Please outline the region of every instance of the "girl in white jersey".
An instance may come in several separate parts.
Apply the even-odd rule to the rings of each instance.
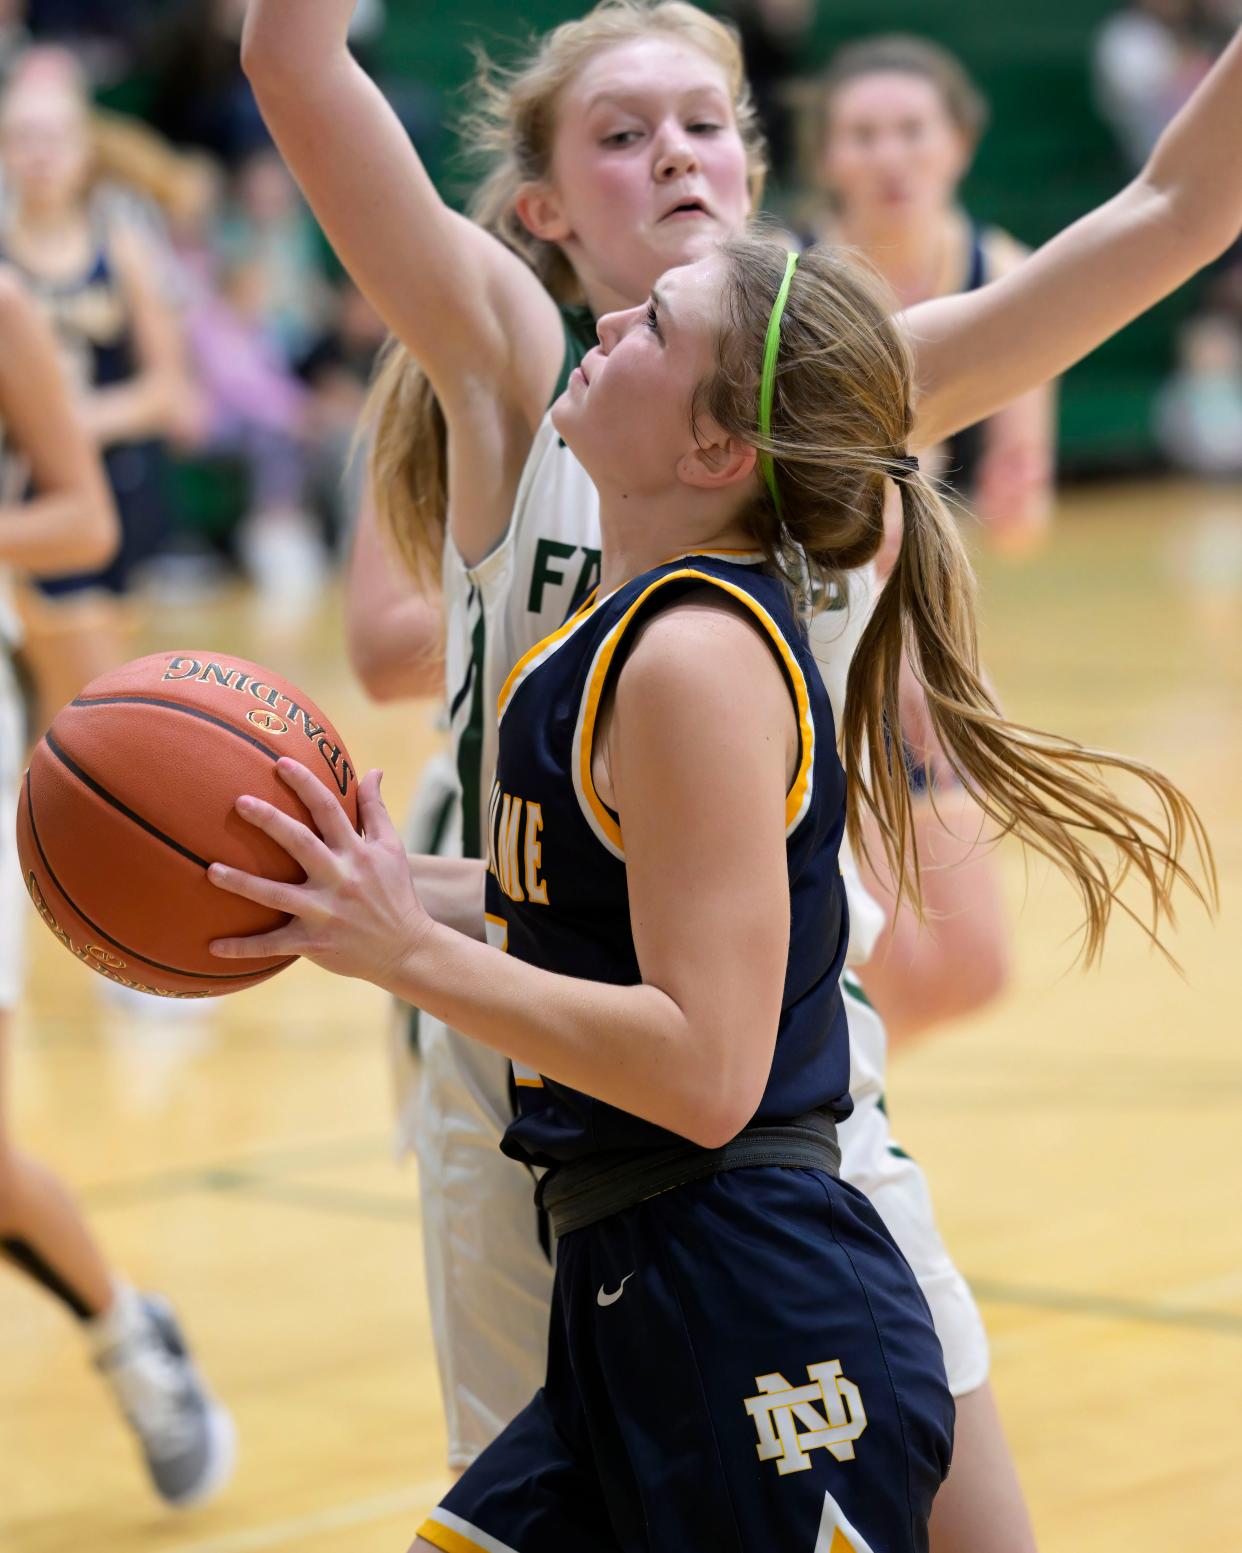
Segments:
[[[136,1432],[156,1491],[171,1505],[201,1502],[224,1484],[232,1463],[232,1422],[198,1380],[173,1316],[164,1301],[138,1294],[112,1271],[69,1192],[44,1164],[18,1147],[9,1115],[8,1076],[12,1021],[20,990],[21,937],[28,908],[14,843],[17,793],[26,739],[14,670],[15,629],[6,594],[9,571],[54,575],[108,562],[120,535],[100,463],[76,415],[51,331],[13,272],[0,266],[0,555],[0,1258],[45,1290],[75,1319],[89,1352]],[[34,489],[30,500],[20,500],[28,484]]]
[[[380,431],[380,468],[403,470],[384,433],[404,422],[427,483],[449,493],[449,545],[465,570],[487,560],[509,527],[517,491],[565,358],[565,323],[545,280],[564,298],[577,294],[596,315],[619,303],[633,303],[670,264],[693,260],[743,221],[751,202],[756,164],[738,57],[721,43],[721,28],[691,6],[611,4],[557,34],[540,70],[525,80],[518,148],[526,172],[506,244],[444,207],[395,118],[346,51],[349,0],[256,0],[248,19],[243,55],[270,127],[344,262],[428,375],[449,432],[443,463],[430,459],[424,427],[401,396]],[[1227,246],[1242,218],[1242,172],[1225,148],[1239,133],[1237,46],[1170,132],[1141,179],[996,286],[914,309],[907,318],[922,395],[913,446],[936,442],[1060,371]],[[1021,1518],[992,1465],[1004,1455],[985,1386],[959,1400],[959,1455],[945,1503],[950,1516],[956,1490],[959,1543],[998,1547],[994,1525],[1004,1525],[1009,1547],[1029,1546]],[[518,251],[525,230],[538,253],[558,261],[540,274]],[[423,515],[423,554],[435,546],[435,501]],[[448,576],[449,618],[478,623],[454,603]]]

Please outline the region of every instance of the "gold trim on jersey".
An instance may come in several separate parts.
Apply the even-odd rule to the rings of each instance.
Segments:
[[[561,626],[535,644],[517,661],[501,688],[497,706],[498,718],[503,717],[508,705],[519,686],[529,674],[565,642],[590,615],[598,604],[606,601],[611,594],[600,597],[598,588],[591,591],[578,607]],[[718,559],[738,564],[763,564],[766,558],[762,550],[720,548],[695,550],[676,555],[658,564],[665,565],[689,558]]]
[[[512,1548],[441,1507],[437,1507],[419,1528],[417,1535],[444,1553],[517,1553]]]
[[[503,685],[498,700],[497,708],[498,718],[502,718],[512,697],[524,679],[577,630],[590,616],[599,602],[597,589],[592,591],[574,613],[556,630],[537,643],[524,654],[513,667]]]
[[[773,641],[785,667],[794,694],[800,737],[800,763],[786,798],[786,836],[791,835],[809,808],[813,786],[814,731],[810,713],[810,698],[805,677],[781,630],[763,606],[744,590],[726,580],[687,566],[658,579],[643,590],[600,644],[592,664],[574,735],[572,776],[582,813],[599,841],[617,859],[625,856],[620,824],[595,791],[591,768],[595,725],[613,656],[636,612],[653,593],[672,581],[693,579],[718,587],[748,607]]]
[[[485,911],[485,930],[486,940],[489,946],[508,954],[508,943],[509,929],[506,919],[493,913]],[[511,1064],[515,1085],[521,1088],[545,1088],[544,1081],[538,1071],[511,1058]]]

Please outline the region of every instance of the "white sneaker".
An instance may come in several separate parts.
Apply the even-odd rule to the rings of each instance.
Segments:
[[[170,1305],[157,1295],[137,1296],[138,1315],[126,1336],[97,1354],[95,1363],[115,1394],[126,1417],[139,1439],[154,1488],[167,1505],[183,1508],[204,1503],[218,1493],[231,1477],[235,1459],[235,1430],[230,1414],[210,1395],[196,1371]]]

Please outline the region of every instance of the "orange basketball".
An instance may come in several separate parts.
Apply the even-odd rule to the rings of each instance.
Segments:
[[[178,998],[212,997],[259,983],[285,967],[291,960],[223,961],[211,955],[208,945],[215,938],[271,931],[289,919],[212,886],[205,873],[211,861],[294,883],[303,873],[278,846],[238,816],[233,805],[240,794],[253,793],[308,824],[310,816],[274,770],[280,756],[297,758],[323,782],[357,829],[357,773],[335,728],[299,690],[266,668],[227,654],[184,650],[137,659],[93,681],[59,713],[34,752],[20,793],[17,832],[23,875],[38,912],[57,938],[82,962],[108,979],[147,992]]]

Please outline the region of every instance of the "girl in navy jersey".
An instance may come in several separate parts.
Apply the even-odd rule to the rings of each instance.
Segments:
[[[489,97],[491,143],[509,153],[475,208],[484,231],[445,209],[384,102],[346,52],[348,0],[255,0],[246,26],[245,59],[269,124],[342,258],[427,374],[423,378],[394,358],[383,384],[389,395],[377,436],[378,497],[407,516],[399,536],[434,569],[448,528],[445,580],[460,585],[460,607],[447,598],[452,701],[465,714],[477,707],[473,768],[487,768],[476,742],[486,734],[484,683],[470,652],[482,629],[472,577],[504,567],[503,540],[535,454],[549,451],[542,417],[571,351],[572,318],[556,302],[583,301],[593,315],[636,301],[667,265],[695,257],[739,223],[758,189],[762,166],[738,55],[713,21],[692,6],[613,0],[549,36],[530,63]],[[1228,241],[1242,216],[1242,180],[1224,148],[1237,133],[1239,63],[1236,49],[1161,148],[1144,177],[1025,267],[1021,284],[924,305],[908,316],[921,392],[913,444],[921,447],[982,416],[1060,370],[1206,261]],[[966,1446],[953,1472],[962,1515],[945,1533],[944,1547],[963,1546],[967,1522],[990,1551],[1022,1517],[1012,1495],[996,1494],[1005,1453],[986,1385],[975,1369],[961,1411]],[[589,573],[584,539],[558,534],[531,574],[510,577],[511,591],[533,611]],[[496,1385],[512,1347],[512,1301],[500,1310],[506,1345],[484,1349],[489,1359],[446,1381],[446,1400],[466,1406]],[[453,1317],[476,1310],[474,1287],[450,1289]],[[489,1242],[481,1241],[471,1272],[487,1273]],[[576,489],[567,455],[561,491]],[[1013,1535],[1003,1545],[1027,1549],[1029,1537]],[[455,631],[466,648],[453,660]],[[475,1094],[473,1067],[462,1084]]]
[[[285,847],[307,875],[303,886],[281,885],[214,864],[214,883],[295,917],[277,933],[216,944],[221,956],[303,953],[334,972],[366,977],[514,1058],[522,1104],[503,1147],[544,1173],[538,1189],[560,1238],[546,1386],[474,1465],[420,1531],[420,1546],[520,1553],[560,1550],[925,1549],[932,1498],[948,1466],[953,1414],[938,1343],[914,1278],[867,1201],[836,1178],[835,1124],[848,1114],[849,1048],[839,982],[848,931],[836,856],[844,828],[871,808],[893,859],[904,857],[910,830],[897,673],[904,649],[913,654],[941,744],[992,817],[1063,867],[1083,893],[1089,955],[1099,951],[1116,885],[1082,835],[1105,840],[1150,889],[1154,929],[1168,909],[1185,838],[1207,851],[1194,810],[1157,772],[1004,722],[977,672],[971,576],[951,519],[906,452],[913,423],[911,360],[881,292],[842,258],[749,238],[662,277],[646,305],[600,319],[600,338],[553,409],[554,422],[599,489],[603,549],[599,592],[516,665],[500,697],[500,743],[486,863],[422,864],[422,894],[369,775],[360,838],[296,762],[278,767],[313,815],[323,837],[252,797],[238,811]],[[798,616],[806,584],[866,563],[881,545],[887,481],[901,487],[903,546],[852,665],[840,764],[832,715]],[[1159,823],[1112,796],[1099,772],[1126,772],[1158,799]]]
[[[922,38],[882,35],[847,45],[832,59],[823,80],[811,137],[815,179],[828,199],[815,224],[817,240],[844,244],[863,253],[885,278],[902,308],[961,291],[972,291],[1017,267],[1029,252],[1004,230],[979,224],[959,204],[958,193],[988,120],[987,104],[959,61],[946,50]],[[971,494],[991,540],[1015,551],[1034,545],[1049,521],[1052,497],[1054,419],[1052,390],[1045,385],[1002,409],[984,425],[972,428],[929,457],[928,471],[947,474],[955,486]]]
[[[957,58],[927,39],[897,35],[863,39],[839,50],[821,82],[806,131],[812,174],[823,195],[809,223],[819,240],[847,245],[875,265],[903,307],[982,286],[1019,266],[1028,252],[1003,230],[977,224],[959,204],[958,191],[988,120],[987,104]],[[926,871],[927,913],[923,922],[895,907],[893,883],[883,871],[863,870],[867,889],[885,909],[887,920],[866,969],[867,990],[894,1041],[976,1011],[1001,994],[1009,972],[1010,934],[992,838],[929,739],[913,681],[909,683],[908,725],[916,790],[916,832],[921,855],[935,864]],[[988,540],[1016,554],[1038,543],[1050,519],[1053,493],[1054,390],[1046,384],[1008,404],[987,421],[922,454],[926,472],[945,475],[971,498]],[[878,561],[882,576],[891,562],[900,531],[900,504],[889,498],[888,540]],[[934,805],[925,793],[929,781],[939,786]]]
[[[39,634],[30,642],[46,717],[85,682],[123,658],[127,623],[120,602],[128,590],[132,570],[158,550],[164,530],[160,469],[161,439],[186,425],[191,409],[179,330],[156,248],[122,198],[107,198],[97,186],[99,171],[85,88],[72,59],[56,49],[37,49],[20,61],[0,104],[0,150],[5,186],[0,252],[19,271],[52,323],[78,393],[84,424],[101,453],[121,519],[121,544],[107,567],[40,579]]]

